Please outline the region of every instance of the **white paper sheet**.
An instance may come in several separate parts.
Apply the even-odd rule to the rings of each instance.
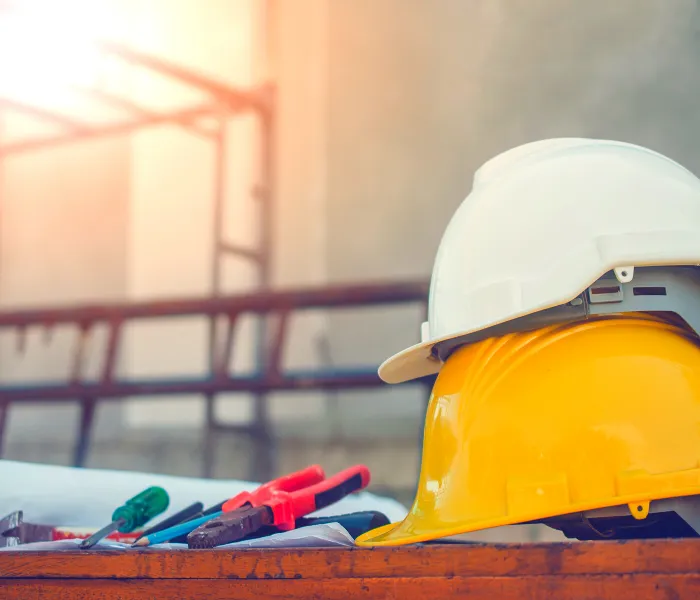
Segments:
[[[90,527],[98,528],[108,523],[115,508],[147,487],[154,485],[161,486],[169,493],[170,507],[158,519],[164,519],[196,501],[202,501],[206,508],[242,491],[251,490],[260,484],[236,480],[214,480],[114,470],[86,469],[0,460],[0,518],[16,510],[24,510],[24,521],[59,526]],[[402,520],[407,512],[406,508],[395,500],[366,492],[362,492],[347,497],[327,508],[318,511],[312,516],[328,516],[360,511],[375,510],[382,512],[393,522]]]

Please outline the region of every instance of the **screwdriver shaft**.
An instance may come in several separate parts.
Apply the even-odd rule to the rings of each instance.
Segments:
[[[80,549],[89,549],[111,533],[117,530],[126,521],[123,519],[119,519],[104,527],[80,543]]]

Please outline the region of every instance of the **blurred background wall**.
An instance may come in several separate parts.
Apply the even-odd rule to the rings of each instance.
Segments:
[[[549,0],[93,0],[107,20],[106,33],[143,50],[176,61],[234,85],[247,86],[270,80],[277,86],[277,204],[275,222],[274,281],[277,286],[428,277],[442,230],[468,190],[474,170],[495,154],[526,141],[555,136],[600,136],[648,145],[700,172],[697,53],[700,48],[697,3],[691,0],[618,0],[611,3]],[[2,164],[0,226],[0,303],[2,307],[208,293],[209,286],[212,152],[203,142],[171,126],[9,159]],[[374,392],[275,395],[271,412],[280,446],[280,472],[318,460],[330,470],[361,460],[370,465],[378,489],[410,501],[419,462],[418,436],[425,404],[424,389],[389,388]],[[183,398],[101,405],[90,465],[197,475],[203,412],[201,398]],[[288,360],[293,365],[375,363],[418,340],[418,308],[308,315],[294,324]],[[120,362],[123,374],[203,373],[206,366],[206,322],[193,321],[163,325],[143,325],[131,330]],[[12,409],[8,458],[67,463],[77,415],[74,406],[34,406]],[[226,230],[233,240],[249,241],[256,215],[249,193],[254,181],[256,135],[250,119],[232,119]],[[5,381],[56,377],[67,371],[70,332],[55,331],[47,345],[38,333],[27,338],[23,355],[17,353],[16,335],[0,335],[0,374]],[[232,436],[220,436],[215,476],[244,477],[246,442]],[[252,413],[249,398],[230,395],[218,404],[223,420],[243,423]],[[223,281],[227,291],[243,291],[253,286],[252,273],[233,259]],[[135,91],[166,103],[178,99],[175,93],[149,82],[132,82]],[[6,140],[30,124],[6,114],[1,127]],[[244,369],[251,365],[245,330],[238,341],[237,359]]]

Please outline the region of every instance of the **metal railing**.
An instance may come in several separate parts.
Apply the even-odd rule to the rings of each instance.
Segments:
[[[0,454],[2,450],[8,410],[11,403],[78,401],[81,411],[74,454],[74,465],[83,466],[89,449],[97,402],[140,396],[171,396],[186,394],[200,394],[207,400],[222,392],[258,392],[371,388],[383,385],[377,374],[375,365],[347,368],[335,367],[292,372],[282,367],[291,315],[303,310],[366,307],[408,303],[426,306],[428,283],[416,281],[385,284],[366,284],[287,290],[205,298],[186,298],[143,302],[61,307],[0,312],[0,329],[14,330],[18,336],[25,336],[29,329],[74,326],[79,334],[72,353],[72,367],[65,380],[48,383],[0,384]],[[212,322],[223,322],[225,334],[221,343],[214,346],[211,367],[205,377],[197,378],[124,378],[117,376],[120,345],[124,338],[124,328],[135,321],[196,316],[207,318]],[[269,325],[268,341],[255,371],[249,374],[233,374],[229,368],[236,325],[247,315],[257,315]],[[270,452],[271,445],[255,420],[248,426],[226,426],[207,418],[204,436],[203,473],[210,474],[215,440],[213,432],[225,430],[252,435],[257,454]],[[84,377],[87,344],[97,327],[106,327],[108,332],[98,376],[92,379]],[[267,459],[272,464],[275,458],[271,456]]]

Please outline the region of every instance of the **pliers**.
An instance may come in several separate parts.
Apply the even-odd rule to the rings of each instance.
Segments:
[[[323,470],[318,464],[294,473],[284,476],[262,485],[252,492],[243,492],[227,501],[222,508],[223,514],[206,522],[188,534],[187,540],[189,548],[210,548],[240,540],[266,526],[271,526],[281,531],[294,529],[296,520],[317,510],[330,505],[350,494],[365,488],[369,484],[370,476],[369,469],[363,465],[356,465],[342,471],[327,480]]]

